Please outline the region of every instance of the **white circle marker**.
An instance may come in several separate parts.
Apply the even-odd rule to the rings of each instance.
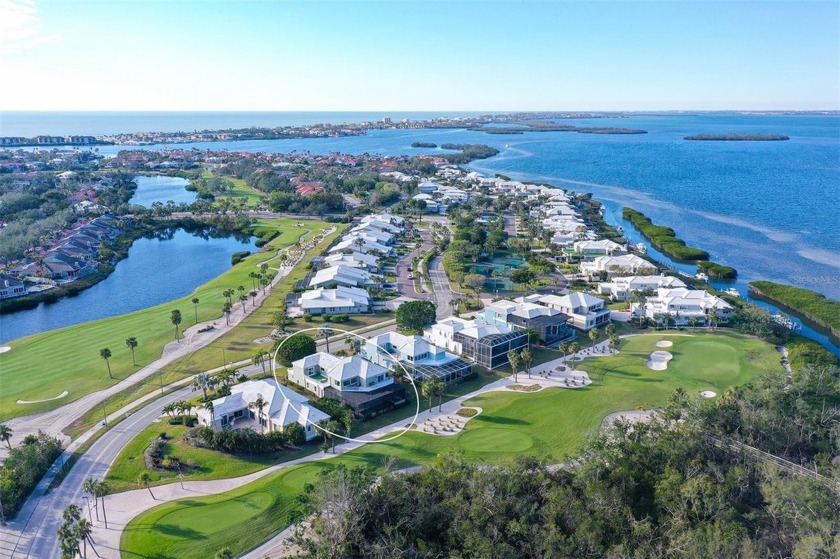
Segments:
[[[2,346],[4,347],[0,347],[0,354],[5,353],[11,350],[12,348],[9,346]]]
[[[705,398],[712,398],[716,396],[716,393],[712,391],[702,391],[701,390],[700,395]]]
[[[420,408],[420,397],[419,392],[412,376],[408,371],[393,354],[383,347],[375,344],[380,349],[394,359],[394,363],[402,369],[411,384],[416,396],[416,408],[414,416],[409,424],[404,427],[401,431],[389,437],[376,439],[363,439],[348,437],[335,433],[312,421],[307,416],[304,420],[309,424],[319,430],[349,442],[369,443],[373,442],[378,443],[390,442],[400,437],[411,430],[416,426]],[[276,373],[277,362],[276,357],[279,350],[292,336],[309,331],[319,331],[324,327],[313,327],[300,330],[291,334],[282,340],[278,345],[272,357],[272,374],[279,387],[280,383]],[[353,332],[330,326],[329,328],[334,332],[338,331],[358,338],[364,342],[369,341],[362,336]],[[281,394],[291,408],[297,412],[299,417],[303,416],[298,408],[296,408],[290,399],[281,390]]]

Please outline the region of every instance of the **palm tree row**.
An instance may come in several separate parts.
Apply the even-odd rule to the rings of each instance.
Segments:
[[[526,347],[519,352],[518,353],[515,349],[508,352],[507,356],[511,366],[514,377],[514,382],[518,382],[518,376],[519,366],[523,364],[525,372],[527,372],[528,378],[531,378],[531,367],[533,363],[533,355],[530,348]]]

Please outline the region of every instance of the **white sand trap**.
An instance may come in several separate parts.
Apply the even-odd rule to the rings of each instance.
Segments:
[[[673,357],[671,353],[666,351],[655,351],[650,354],[650,360],[646,364],[651,370],[660,371],[666,370],[669,362]]]
[[[673,346],[673,342],[671,341],[665,340],[661,340],[656,342],[656,347],[663,348],[671,347]]]
[[[60,399],[68,395],[70,393],[65,390],[59,395],[55,397],[46,399],[33,401],[19,400],[15,403],[22,405],[29,404],[33,404],[45,402]]]
[[[0,347],[0,354],[5,353],[11,350],[11,347],[9,346],[2,346],[4,347]]]
[[[705,398],[712,398],[716,396],[716,393],[712,391],[702,391],[701,390],[700,395]]]

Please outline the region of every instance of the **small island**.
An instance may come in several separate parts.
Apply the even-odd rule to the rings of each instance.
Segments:
[[[425,142],[420,142],[414,141],[416,142],[412,142],[411,147],[414,148],[438,148],[437,144],[433,143]]]
[[[789,140],[788,136],[780,134],[698,134],[694,135],[685,136],[683,140],[694,141],[784,141]]]

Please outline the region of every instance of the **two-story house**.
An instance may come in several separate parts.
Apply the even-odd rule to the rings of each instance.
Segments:
[[[655,320],[659,324],[664,324],[666,320],[678,326],[707,324],[709,315],[714,313],[721,324],[727,322],[731,315],[733,310],[732,306],[722,299],[704,290],[693,290],[685,288],[659,288],[656,295],[647,298],[645,303],[631,303],[631,312],[635,317],[641,314],[646,318]]]
[[[495,322],[508,325],[519,330],[533,330],[537,332],[542,343],[547,344],[552,344],[567,338],[575,338],[575,331],[567,324],[570,317],[554,308],[527,301],[522,298],[518,298],[514,301],[506,300],[497,301],[484,308],[484,317],[487,322]]]
[[[470,375],[472,371],[471,365],[461,359],[456,355],[449,353],[442,347],[431,344],[420,336],[406,336],[396,332],[389,332],[369,339],[361,349],[361,356],[374,363],[398,372],[404,368],[416,381],[422,381],[433,376],[447,383],[456,382]]]
[[[533,302],[555,309],[569,317],[567,323],[580,330],[587,331],[607,324],[610,320],[610,311],[605,304],[605,300],[583,292],[573,292],[562,296],[552,295],[527,297],[522,299]]]
[[[451,316],[433,325],[423,333],[423,338],[434,345],[443,347],[487,369],[494,369],[509,363],[507,353],[512,350],[518,350],[529,345],[528,332],[521,330],[515,330],[509,326],[495,322],[489,324],[482,316],[472,320],[467,320]]]
[[[395,383],[385,367],[366,360],[357,355],[350,357],[337,357],[325,352],[320,352],[293,362],[288,374],[289,381],[299,385],[319,397],[333,398],[350,406],[358,416],[367,417],[389,410],[405,401],[405,392],[402,386]]]

